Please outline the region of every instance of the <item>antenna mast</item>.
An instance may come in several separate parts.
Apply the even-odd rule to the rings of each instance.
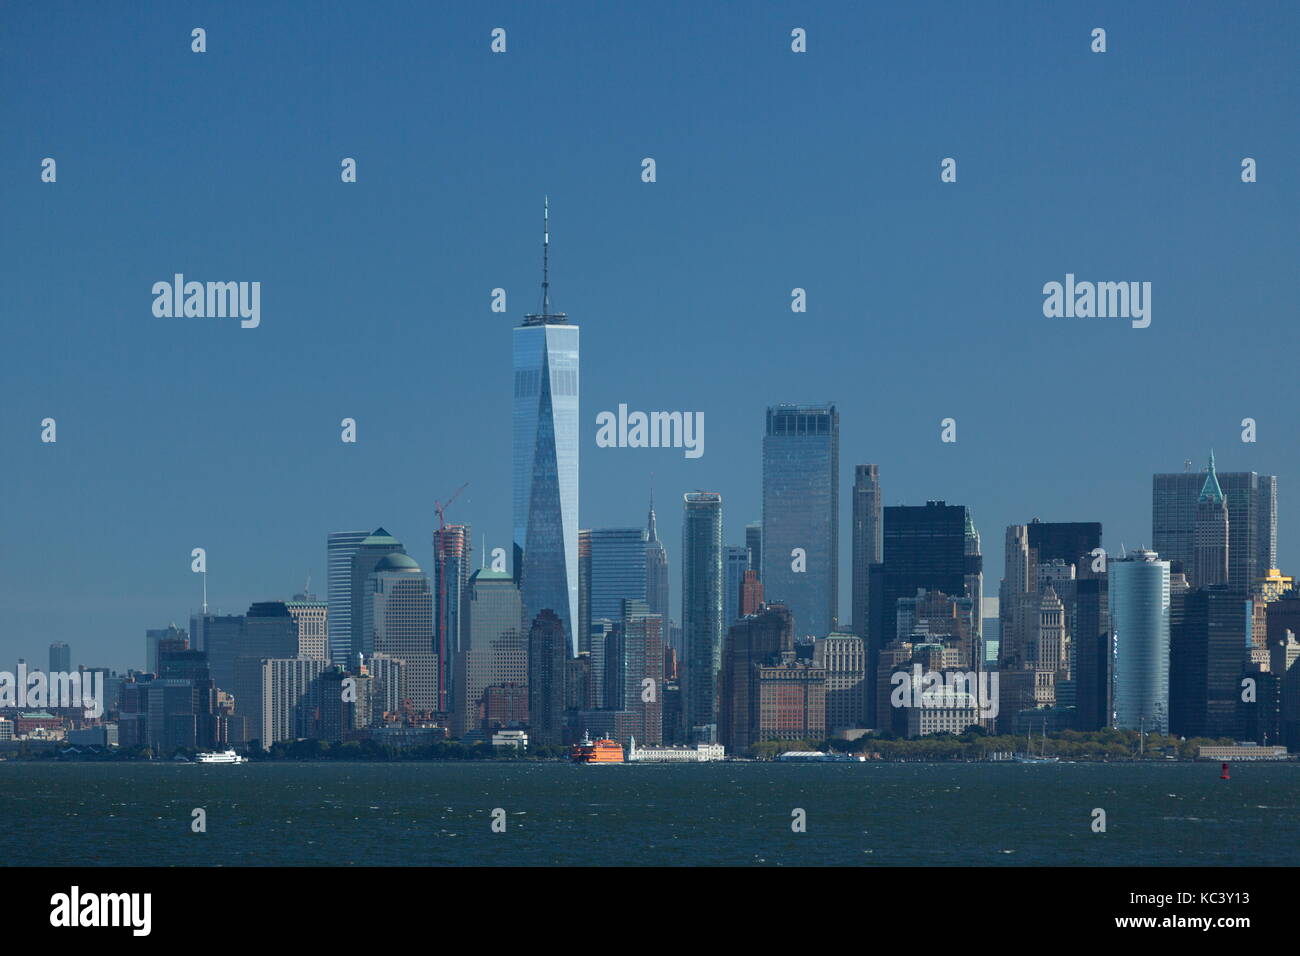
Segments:
[[[548,266],[549,240],[549,196],[544,198],[544,224],[543,231],[544,235],[543,248],[543,315],[549,314],[549,270]]]
[[[549,197],[544,197],[543,238],[543,269],[542,292],[542,312],[525,315],[525,325],[541,325],[566,322],[567,318],[566,314],[561,312],[551,314],[549,303]]]

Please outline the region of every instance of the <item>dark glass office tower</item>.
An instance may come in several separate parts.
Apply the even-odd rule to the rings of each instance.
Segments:
[[[1036,552],[1038,565],[1046,565],[1057,559],[1075,565],[1079,577],[1091,576],[1092,551],[1101,547],[1102,525],[1098,522],[1043,522],[1035,519],[1026,526],[1028,534],[1028,546]]]
[[[683,640],[686,657],[682,675],[687,731],[696,741],[711,742],[716,735],[717,711],[717,679],[720,666],[723,634],[723,577],[722,499],[720,493],[697,492],[684,495],[684,516],[682,540],[682,592]]]
[[[1169,663],[1169,733],[1187,737],[1240,738],[1241,681],[1251,645],[1250,615],[1247,593],[1224,587],[1210,587],[1189,591],[1185,597],[1181,622],[1171,632]]]
[[[1075,729],[1086,732],[1101,730],[1110,727],[1113,717],[1114,653],[1109,628],[1108,575],[1096,575],[1078,579],[1076,587],[1078,607],[1076,618],[1077,633],[1072,637],[1075,647],[1076,711]]]
[[[838,615],[838,544],[839,416],[834,404],[782,404],[768,407],[763,445],[763,547],[762,578],[767,599],[789,607],[798,635],[826,636]],[[796,548],[803,554],[803,570],[797,570]]]
[[[192,615],[190,634],[203,634],[203,650],[207,653],[212,678],[218,688],[232,694],[235,689],[235,660],[239,653],[244,623],[244,615],[218,615],[205,613]],[[296,653],[296,632],[295,628],[294,644]]]
[[[750,569],[748,547],[741,545],[731,545],[724,548],[724,571],[725,577],[724,600],[724,627],[728,626],[741,616],[741,597],[745,573]]]
[[[892,506],[883,508],[883,562],[876,589],[871,595],[872,641],[882,647],[895,639],[898,598],[916,597],[917,590],[940,591],[952,596],[968,597],[966,577],[981,573],[980,556],[967,554],[968,508],[958,505],[950,506],[942,501],[931,501],[922,506]]]
[[[868,635],[869,615],[869,569],[871,564],[881,562],[883,547],[882,503],[877,464],[856,465],[852,504],[853,535],[852,542],[852,632],[864,638]]]
[[[529,632],[528,651],[529,736],[531,745],[557,747],[563,743],[564,685],[565,666],[568,659],[568,641],[559,618],[551,610],[543,610],[534,620]]]

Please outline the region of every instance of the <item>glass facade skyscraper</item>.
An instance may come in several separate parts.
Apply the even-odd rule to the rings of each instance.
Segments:
[[[560,617],[569,640],[571,657],[577,655],[578,584],[579,378],[579,327],[568,324],[563,314],[544,313],[529,316],[513,333],[514,396],[513,401],[513,506],[514,570],[521,586],[524,621],[530,623],[542,609],[551,609]]]
[[[1152,551],[1140,550],[1108,563],[1110,628],[1115,644],[1115,727],[1123,729],[1142,729],[1162,733],[1168,733],[1170,638],[1170,564]]]
[[[931,501],[922,506],[891,506],[883,508],[883,563],[874,583],[869,603],[872,640],[877,650],[896,638],[898,599],[915,597],[918,589],[942,592],[951,597],[970,597],[975,619],[980,615],[979,606],[967,589],[982,571],[982,558],[970,553],[968,510],[964,505],[948,505],[942,501]]]
[[[461,618],[463,594],[471,572],[472,537],[470,525],[447,525],[433,533],[434,561],[434,649],[438,658],[438,711],[451,711],[451,657],[462,647]]]
[[[595,528],[588,532],[590,545],[590,615],[593,620],[605,618],[616,620],[621,618],[624,600],[644,601],[646,597],[646,542],[642,528]]]
[[[363,531],[329,533],[327,540],[328,613],[327,617],[328,639],[328,653],[330,662],[347,667],[352,641],[351,615],[352,579],[352,557],[363,540],[369,536],[369,532]]]
[[[831,632],[838,610],[838,551],[839,417],[834,404],[782,404],[768,407],[763,445],[762,578],[766,600],[785,604],[793,615],[796,635],[824,636]],[[803,552],[803,570],[797,570],[795,548]]]
[[[686,658],[683,676],[683,691],[688,732],[698,740],[715,738],[718,711],[717,682],[722,652],[724,583],[723,564],[722,497],[717,492],[695,492],[684,495],[684,518],[682,540],[682,590],[683,640]]]

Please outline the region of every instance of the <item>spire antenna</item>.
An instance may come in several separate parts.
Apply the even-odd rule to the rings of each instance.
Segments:
[[[543,294],[543,315],[549,314],[549,265],[548,261],[549,245],[549,199],[547,195],[544,199],[543,253],[543,280],[542,284]]]
[[[549,198],[547,195],[544,200],[543,233],[543,267],[541,312],[526,315],[524,325],[532,325],[564,324],[567,320],[567,315],[562,312],[551,313],[549,299]]]

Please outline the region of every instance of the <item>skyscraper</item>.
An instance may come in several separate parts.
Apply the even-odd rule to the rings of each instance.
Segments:
[[[750,557],[750,566],[761,582],[762,576],[762,521],[746,524],[746,544]]]
[[[1228,585],[1235,590],[1248,590],[1254,580],[1265,576],[1268,570],[1277,566],[1277,477],[1249,472],[1220,472],[1215,477],[1226,502],[1229,533],[1228,558]],[[1152,547],[1165,560],[1182,565],[1185,572],[1194,579],[1196,515],[1208,474],[1189,471],[1181,473],[1158,473],[1153,476]]]
[[[645,598],[651,612],[660,616],[664,623],[666,641],[668,623],[670,619],[669,610],[670,598],[668,560],[666,550],[658,536],[655,511],[651,494],[646,533],[646,587]]]
[[[762,584],[756,572],[751,568],[743,574],[740,589],[740,618],[758,612],[765,602]]]
[[[486,688],[495,684],[523,684],[527,681],[526,646],[527,636],[521,632],[520,593],[514,578],[507,573],[481,569],[474,572],[467,583],[462,614],[462,643],[460,651],[454,656],[452,669],[454,709],[452,713],[453,732],[460,736],[479,727],[483,694]]]
[[[250,732],[259,740],[264,712],[262,661],[269,659],[295,659],[298,653],[298,627],[284,601],[254,602],[244,617],[232,655],[229,648],[222,648],[219,655],[217,647],[209,646],[208,657],[214,682],[218,677],[218,665],[233,664],[233,691],[236,713],[247,717],[251,723]],[[214,638],[221,629],[209,627],[207,635]],[[263,747],[270,745],[263,741]]]
[[[146,655],[145,672],[159,674],[159,646],[161,642],[171,640],[187,638],[186,630],[177,628],[173,622],[165,629],[146,629]]]
[[[1074,693],[1077,730],[1097,730],[1110,725],[1113,664],[1106,598],[1106,575],[1093,552],[1100,549],[1102,526],[1096,522],[1043,522],[1035,517],[1029,524],[1007,526],[1005,551],[1006,567],[999,594],[999,659],[1004,670],[1028,668],[1044,672],[1049,659],[1040,653],[1044,637],[1050,641],[1054,621],[1043,631],[1045,618],[1051,622],[1051,608],[1044,610],[1041,593],[1050,587],[1060,602],[1071,654],[1068,669],[1054,668],[1053,693],[1058,706],[1065,703],[1062,692]]]
[[[327,631],[328,627],[328,602],[319,601],[314,595],[304,594],[296,594],[293,600],[286,602],[286,606],[298,627],[298,656],[321,661],[328,661]]]
[[[471,572],[472,537],[470,525],[447,525],[433,534],[435,564],[434,587],[434,617],[435,638],[434,649],[438,659],[438,712],[449,712],[453,706],[450,701],[452,656],[459,650],[462,642],[461,631],[461,612],[464,590]]]
[[[792,655],[794,650],[794,624],[789,609],[775,603],[731,624],[727,631],[719,678],[719,696],[718,741],[733,755],[744,755],[751,745],[758,740],[759,718],[758,669],[762,665],[778,663],[783,651]]]
[[[659,616],[650,614],[646,602],[638,600],[623,600],[619,622],[612,631],[606,654],[606,705],[612,709],[630,714],[629,735],[649,745],[657,745],[662,742],[662,699],[664,685],[663,621]]]
[[[578,619],[579,381],[579,326],[569,324],[565,314],[550,312],[548,268],[549,233],[547,208],[544,218],[542,312],[528,315],[513,334],[514,395],[513,400],[513,489],[514,569],[521,588],[523,619],[528,625],[543,608],[556,611],[569,637],[572,657],[580,648],[574,624]]]
[[[1229,737],[1240,740],[1243,712],[1242,681],[1251,646],[1249,599],[1245,593],[1221,586],[1192,589],[1185,595],[1181,616],[1171,633],[1169,660],[1169,733],[1187,737]]]
[[[359,531],[329,533],[327,539],[328,655],[332,662],[347,667],[351,646],[352,632],[351,627],[352,557],[358,545],[369,536],[369,532]],[[196,639],[196,646],[203,647],[202,641]]]
[[[350,586],[350,640],[346,658],[336,659],[332,663],[340,664],[351,671],[356,668],[359,655],[369,656],[375,649],[368,641],[371,635],[364,627],[364,612],[369,592],[369,576],[380,561],[389,553],[405,553],[402,544],[381,526],[356,545],[351,557]]]
[[[71,658],[69,645],[61,641],[55,641],[49,645],[49,673],[71,673]]]
[[[1076,587],[1077,597],[1075,647],[1076,729],[1086,732],[1101,730],[1111,726],[1113,711],[1114,673],[1114,656],[1109,627],[1109,608],[1108,573],[1078,579]]]
[[[745,574],[749,569],[749,552],[747,546],[726,546],[724,554],[725,581],[723,626],[728,626],[742,616],[741,607],[741,595]]]
[[[229,693],[234,693],[235,659],[239,655],[244,622],[244,615],[226,615],[203,614],[191,616],[190,634],[203,634],[202,650],[208,655],[211,676],[218,688]],[[275,656],[293,656],[296,651],[281,653]],[[161,647],[165,639],[160,638],[158,646]],[[175,635],[168,635],[168,639],[174,639]],[[183,636],[183,630],[178,633]]]
[[[852,622],[853,632],[864,638],[868,635],[869,613],[869,567],[883,560],[883,533],[881,492],[877,464],[858,464],[855,469],[852,505]]]
[[[1101,546],[1102,525],[1098,522],[1043,522],[1035,518],[1025,527],[1028,547],[1037,555],[1036,564],[1047,564],[1056,560],[1075,565],[1078,577],[1090,577],[1093,558],[1092,552]]]
[[[683,639],[686,657],[683,672],[683,690],[687,731],[696,741],[711,742],[716,733],[717,715],[717,677],[720,666],[723,634],[723,589],[722,499],[720,493],[696,492],[684,495],[684,516],[682,540],[682,591]]]
[[[1108,563],[1110,625],[1116,649],[1114,706],[1116,728],[1166,733],[1169,729],[1170,575],[1170,564],[1152,551],[1140,550]]]
[[[982,558],[968,553],[968,510],[965,506],[949,505],[942,501],[929,501],[923,506],[890,506],[883,509],[883,569],[879,576],[878,593],[871,594],[872,642],[881,646],[896,638],[897,599],[914,597],[919,589],[942,592],[953,597],[975,597],[967,592],[971,579],[980,571]],[[979,608],[976,602],[972,608],[978,618]]]
[[[552,611],[544,610],[533,621],[529,632],[528,651],[529,734],[531,743],[540,746],[559,746],[563,741],[563,720],[565,705],[565,673],[568,657],[568,641],[559,618]]]
[[[324,660],[299,657],[284,659],[271,658],[260,661],[261,679],[260,695],[262,704],[255,733],[265,750],[277,741],[312,737],[317,735],[316,716],[320,710],[322,686],[321,676],[329,666]]]
[[[1201,588],[1226,585],[1228,581],[1229,561],[1230,523],[1226,499],[1217,479],[1214,456],[1211,452],[1205,481],[1199,495],[1196,509],[1193,539],[1193,561],[1188,580],[1193,588]]]
[[[977,657],[982,660],[983,655],[982,622],[983,582],[981,539],[974,523],[971,511],[967,508],[965,518],[964,545],[964,553],[966,561],[965,586],[964,595],[972,602],[971,631],[978,652]]]
[[[856,635],[834,633],[826,637],[817,639],[812,666],[826,670],[826,725],[829,732],[865,726],[867,696],[865,650],[863,638]]]
[[[982,557],[969,553],[974,542],[969,536],[968,508],[958,505],[949,506],[943,501],[929,501],[923,506],[891,506],[883,508],[883,562],[868,568],[870,595],[868,605],[870,619],[867,651],[869,714],[881,714],[877,665],[880,651],[897,639],[898,602],[900,598],[914,598],[919,590],[940,592],[953,598],[972,598],[964,604],[974,618],[970,623],[970,634],[976,634],[980,625],[980,603],[966,592],[977,576],[982,574]]]
[[[762,578],[767,598],[787,605],[793,616],[798,634],[824,636],[831,631],[838,614],[838,544],[839,416],[834,404],[779,404],[768,408],[763,449],[763,547]]]
[[[577,639],[578,653],[590,650],[592,621],[591,608],[591,575],[592,571],[591,552],[591,529],[580,529],[578,533],[578,580],[579,584],[578,617],[575,625],[578,631]]]
[[[645,601],[647,578],[646,561],[647,551],[644,533],[639,527],[591,529],[588,533],[590,548],[590,615],[592,619],[608,618],[614,621],[622,616],[623,600]]]
[[[404,661],[409,698],[417,711],[435,711],[438,703],[438,671],[437,658],[433,650],[433,605],[430,584],[417,562],[404,553],[393,552],[384,556],[375,566],[369,578],[362,622],[366,633],[367,657],[374,652]]]

